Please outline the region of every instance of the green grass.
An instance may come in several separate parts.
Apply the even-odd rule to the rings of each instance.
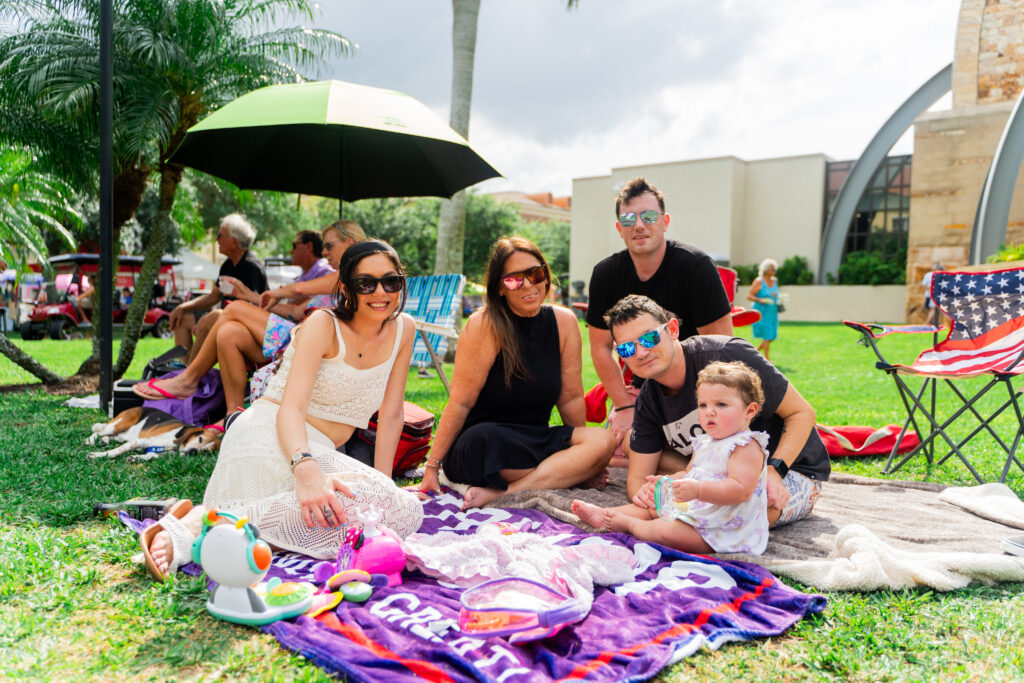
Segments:
[[[172,454],[146,463],[85,460],[83,442],[98,411],[61,408],[64,398],[32,390],[0,395],[0,674],[4,679],[242,679],[327,680],[321,670],[280,648],[269,635],[209,618],[202,606],[206,595],[202,581],[181,576],[173,584],[155,584],[129,558],[138,548],[136,538],[114,521],[100,521],[90,516],[93,502],[121,500],[136,495],[200,498],[215,458]],[[824,613],[803,620],[781,638],[729,645],[716,652],[702,652],[662,673],[661,680],[1024,680],[1024,584],[1004,584],[939,594],[926,590],[826,594],[830,604]],[[879,425],[899,421],[901,407],[889,380],[873,368],[873,355],[855,343],[856,334],[837,324],[783,324],[772,358],[814,406],[822,423]],[[15,341],[62,374],[71,374],[88,352],[88,342]],[[974,482],[963,466],[951,461],[929,474],[923,463],[910,463],[898,477],[967,484]],[[407,398],[439,415],[446,398],[438,380],[422,380],[410,373]],[[837,461],[836,470],[881,477],[884,457]],[[980,440],[971,453],[988,479],[998,476],[1003,460]],[[883,340],[895,360],[911,361],[922,340]],[[146,359],[167,348],[167,341],[144,339],[131,374],[137,375]],[[4,359],[0,359],[0,385],[33,381]],[[1017,470],[1007,482],[1019,495],[1024,493],[1024,474]],[[585,358],[585,387],[597,383],[589,359]]]

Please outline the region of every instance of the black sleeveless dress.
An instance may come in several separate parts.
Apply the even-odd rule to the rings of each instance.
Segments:
[[[527,318],[512,316],[521,354],[529,377],[512,376],[510,386],[505,383],[503,354],[499,353],[492,366],[474,407],[470,410],[462,431],[442,464],[447,477],[454,482],[505,490],[509,484],[500,476],[501,469],[532,469],[549,456],[569,447],[574,427],[567,426],[549,427],[550,418],[561,391],[560,339],[554,310],[549,306],[543,306],[537,316]]]

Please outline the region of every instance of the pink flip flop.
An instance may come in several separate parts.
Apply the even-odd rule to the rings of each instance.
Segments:
[[[159,381],[155,378],[149,380],[143,385],[139,383],[132,386],[132,390],[134,394],[144,399],[149,400],[176,399],[181,400],[189,397],[175,395],[155,385],[154,382]],[[156,393],[147,393],[141,389],[142,386],[147,387],[150,391]]]

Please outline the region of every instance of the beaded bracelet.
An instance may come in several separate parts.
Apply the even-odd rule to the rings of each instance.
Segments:
[[[441,466],[441,462],[435,459],[428,457],[424,467],[426,467],[440,470]]]

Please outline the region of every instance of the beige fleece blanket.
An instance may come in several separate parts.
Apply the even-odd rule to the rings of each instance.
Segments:
[[[825,485],[813,513],[802,521],[773,529],[764,555],[723,554],[718,557],[757,563],[780,575],[820,589],[862,591],[927,586],[946,592],[976,582],[1024,581],[1024,559],[1001,553],[1000,540],[1024,529],[1024,505],[1006,485],[958,488],[926,482],[888,481],[835,473]],[[557,519],[591,530],[570,511],[574,497],[605,507],[626,503],[624,470],[614,468],[611,483],[603,490],[581,489],[532,491],[503,496],[492,502],[491,507],[539,509]]]

